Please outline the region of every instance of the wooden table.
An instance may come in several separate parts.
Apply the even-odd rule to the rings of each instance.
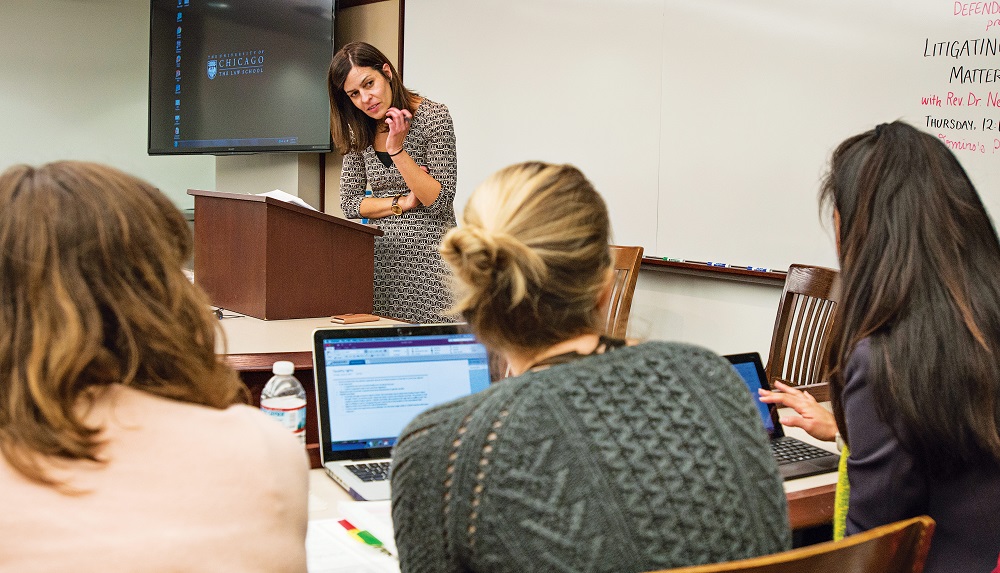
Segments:
[[[226,355],[227,362],[237,371],[249,390],[253,405],[259,406],[261,392],[272,375],[272,366],[275,361],[284,360],[291,361],[295,367],[295,375],[304,387],[307,399],[306,445],[312,467],[320,468],[316,392],[312,354],[312,332],[318,328],[358,328],[399,324],[404,322],[384,318],[376,322],[361,323],[348,325],[332,323],[328,317],[303,319],[268,321],[224,311],[225,318],[219,320],[225,334],[225,341],[219,340],[216,352]]]
[[[788,504],[790,523],[793,529],[798,529],[817,526],[831,523],[833,515],[835,492],[837,477],[836,471],[783,482]],[[834,452],[838,451],[833,443],[820,441],[813,438],[800,429],[796,428],[784,427],[785,434],[803,441]]]
[[[378,322],[349,325],[337,325],[324,318],[274,321],[265,321],[240,315],[240,318],[224,318],[220,321],[226,336],[227,350],[220,343],[218,351],[226,354],[228,363],[237,370],[250,391],[254,404],[259,405],[260,393],[270,376],[273,363],[278,360],[289,360],[295,365],[295,374],[305,388],[307,396],[306,446],[313,468],[320,468],[314,377],[312,355],[312,332],[319,327],[342,327],[346,328],[398,324],[403,323],[385,318]],[[789,481],[784,484],[788,502],[790,522],[793,529],[811,527],[832,522],[836,473],[828,473]],[[313,470],[312,481],[319,479],[325,496],[334,496],[330,504],[335,505],[339,493],[345,500],[350,497],[319,470]],[[787,434],[807,442],[835,451],[834,444],[816,441],[796,428],[786,428]]]

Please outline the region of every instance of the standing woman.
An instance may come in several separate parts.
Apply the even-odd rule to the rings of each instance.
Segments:
[[[341,207],[347,218],[371,218],[385,234],[375,242],[374,312],[380,315],[415,322],[446,322],[450,320],[446,313],[451,304],[447,270],[438,251],[443,234],[456,224],[453,205],[457,176],[454,127],[447,108],[407,89],[393,66],[379,50],[367,43],[355,42],[345,46],[333,56],[328,75],[328,85],[331,103],[331,134],[337,150],[344,155],[341,183]],[[367,185],[373,190],[370,197],[364,196]]]
[[[925,572],[990,571],[996,564],[1000,546],[1000,279],[1000,242],[975,188],[951,151],[937,138],[898,121],[845,140],[835,151],[821,197],[832,208],[840,254],[842,293],[825,367],[831,386],[836,423],[806,394],[786,387],[761,399],[793,407],[799,413],[784,422],[804,428],[817,437],[831,439],[838,428],[849,448],[847,471],[850,487],[845,533],[851,534],[924,513],[935,519],[936,527]]]

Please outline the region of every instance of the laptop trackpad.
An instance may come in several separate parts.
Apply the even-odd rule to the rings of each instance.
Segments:
[[[794,479],[824,473],[836,471],[838,466],[839,458],[835,456],[830,456],[832,457],[800,461],[778,465],[779,472],[784,480]]]

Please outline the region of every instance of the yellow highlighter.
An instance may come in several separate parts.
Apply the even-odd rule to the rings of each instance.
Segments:
[[[350,535],[359,541],[382,552],[390,557],[394,557],[392,553],[385,547],[381,541],[369,532],[365,530],[361,530],[356,527],[347,520],[339,520],[338,523],[347,530]]]

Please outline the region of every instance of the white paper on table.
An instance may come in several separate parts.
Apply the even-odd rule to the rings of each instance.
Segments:
[[[342,518],[347,520],[360,529],[366,530],[373,535],[398,559],[398,554],[394,540],[394,533],[391,512],[391,503],[388,499],[384,501],[340,501],[337,506]]]
[[[276,189],[268,192],[256,194],[259,196],[269,197],[304,207],[316,211],[316,209],[297,196]]]
[[[399,564],[397,560],[355,539],[338,522],[337,518],[309,521],[306,541],[307,561],[307,569],[309,573],[399,573]],[[344,516],[356,527],[362,527]]]

